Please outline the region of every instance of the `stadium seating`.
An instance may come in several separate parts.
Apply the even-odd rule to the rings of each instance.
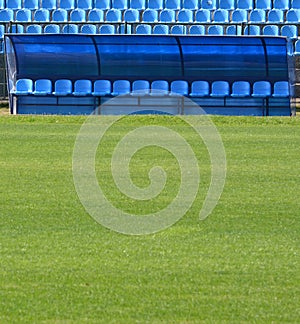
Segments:
[[[33,89],[33,81],[30,79],[28,79],[24,78],[26,79],[21,79],[17,80],[16,84],[16,88],[13,92],[14,95],[28,95],[32,93]]]
[[[33,94],[33,95],[42,96],[50,95],[52,92],[52,83],[50,80],[46,79],[39,79],[35,81],[34,89]]]
[[[55,82],[55,88],[53,94],[56,96],[66,96],[72,94],[72,84],[71,80],[65,79],[60,79]]]
[[[111,82],[108,80],[96,80],[94,83],[94,85],[92,95],[94,96],[101,97],[106,96],[111,94]]]
[[[92,91],[92,82],[89,80],[76,80],[74,84],[74,90],[73,95],[76,96],[86,96],[91,95]]]

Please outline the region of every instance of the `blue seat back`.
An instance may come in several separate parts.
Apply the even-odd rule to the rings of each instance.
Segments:
[[[17,80],[16,85],[16,87],[15,94],[22,95],[27,95],[32,93],[33,89],[33,81],[31,79],[23,78],[25,79],[21,79]]]
[[[67,22],[68,20],[68,12],[64,9],[55,9],[52,14],[52,21],[55,22]]]
[[[74,90],[73,94],[76,95],[84,96],[85,95],[90,95],[92,92],[92,82],[89,80],[83,79],[79,79],[81,80],[76,80],[74,84]]]
[[[156,80],[151,83],[151,94],[156,95],[165,95],[169,93],[169,85],[167,81],[165,80]]]
[[[181,9],[181,1],[179,0],[165,0],[165,8],[168,9],[178,10]]]
[[[191,89],[191,91],[190,96],[195,97],[202,97],[209,96],[210,92],[210,91],[209,83],[206,81],[199,80],[201,81],[196,81],[192,82]]]
[[[67,95],[72,93],[72,84],[71,80],[65,79],[60,79],[55,81],[55,85],[54,94],[59,96],[63,95]]]
[[[175,11],[171,9],[165,9],[161,11],[159,19],[162,22],[175,22]]]
[[[193,22],[193,11],[189,9],[183,9],[178,12],[178,14],[177,19],[178,23],[187,22]]]
[[[165,34],[163,35],[169,34],[169,27],[170,26],[161,24],[159,25],[155,25],[153,29],[153,34]]]
[[[34,12],[34,21],[37,22],[49,22],[50,20],[50,13],[48,9],[47,9],[41,8],[43,9],[39,9]]]
[[[232,86],[232,91],[231,95],[234,97],[245,97],[250,96],[250,83],[246,81],[235,81]]]
[[[130,93],[130,82],[127,80],[115,80],[113,84],[113,90],[112,95],[116,96],[121,95],[127,94]]]
[[[26,28],[26,33],[39,34],[43,33],[42,32],[42,26],[39,24],[34,24],[32,25],[28,25]]]
[[[189,89],[188,82],[184,80],[176,80],[171,82],[171,94],[176,94],[184,96],[188,95],[189,91]]]
[[[223,97],[228,96],[230,92],[229,91],[229,83],[226,81],[214,81],[212,84],[212,89],[211,96],[216,97]]]
[[[253,10],[252,9],[254,8],[253,3],[254,0],[238,0],[237,3],[237,9]]]
[[[258,81],[253,84],[253,91],[252,96],[257,97],[269,97],[271,94],[271,86],[270,82],[266,81]]]
[[[136,29],[136,34],[148,34],[148,35],[152,33],[152,29],[151,25],[145,24],[141,24],[137,26]]]
[[[82,26],[81,27],[80,32],[83,34],[95,34],[97,33],[97,29],[96,25],[92,24],[87,24]]]
[[[88,14],[88,21],[95,22],[103,22],[104,20],[104,13],[102,9],[98,9],[97,8],[90,10]]]
[[[273,96],[276,97],[289,97],[290,95],[290,91],[289,82],[287,81],[279,81],[274,83],[274,89]]]
[[[152,9],[147,9],[143,12],[142,21],[147,22],[157,22],[158,20],[158,12],[156,10]]]
[[[124,21],[129,22],[139,22],[139,11],[136,9],[127,9],[124,14]]]
[[[101,96],[110,95],[111,93],[111,82],[108,80],[96,80],[94,83],[93,93],[92,94],[96,96]]]
[[[25,9],[19,9],[16,13],[16,19],[14,19],[18,22],[30,22],[32,20],[31,17],[31,10],[27,9],[23,8]]]
[[[72,10],[70,14],[70,21],[73,22],[85,22],[86,20],[86,11],[82,9],[77,8],[73,10]]]
[[[150,88],[150,84],[148,80],[137,80],[133,82],[132,87],[132,92],[138,94],[142,95],[145,94],[149,94]]]
[[[64,25],[62,29],[62,33],[67,34],[78,34],[79,32],[79,26],[75,24],[69,23],[65,25]]]
[[[52,93],[52,84],[51,80],[47,79],[39,79],[35,81],[34,91],[33,94],[36,95],[47,95]]]
[[[195,21],[198,22],[211,22],[211,12],[209,10],[205,9],[199,9],[196,13],[195,17]]]

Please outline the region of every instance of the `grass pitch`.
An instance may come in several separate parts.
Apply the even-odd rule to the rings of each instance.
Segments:
[[[203,222],[198,221],[198,211],[209,183],[209,166],[206,149],[180,124],[175,127],[193,144],[202,168],[203,186],[189,212],[171,228],[155,234],[143,236],[129,236],[116,233],[101,226],[88,215],[77,197],[72,178],[72,156],[75,138],[85,117],[43,117],[1,116],[0,124],[0,323],[239,323],[243,322],[278,323],[298,323],[300,318],[299,301],[299,222],[300,118],[266,118],[212,117],[222,137],[227,157],[227,179],[221,199],[211,215]],[[121,207],[139,213],[141,206],[113,192],[111,177],[105,165],[109,150],[116,139],[134,124],[144,122],[146,117],[132,117],[131,122],[116,128],[106,140],[106,148],[97,152],[97,173],[100,185],[107,185],[106,193]],[[140,152],[133,164],[133,181],[142,187],[149,184],[147,173],[153,153],[149,148]],[[178,178],[172,178],[172,157],[162,151],[154,158],[170,171],[171,178],[168,191],[172,197],[178,186]],[[168,117],[152,117],[154,123],[168,123]],[[162,194],[158,203],[164,205],[172,198]],[[151,202],[146,208],[152,208]]]

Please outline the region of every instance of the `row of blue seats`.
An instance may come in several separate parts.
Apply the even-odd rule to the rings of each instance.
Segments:
[[[19,79],[16,83],[16,89],[11,91],[12,95],[20,96],[29,95],[46,96],[44,95],[65,96],[71,95],[78,96],[115,96],[128,94],[137,95],[178,95],[194,97],[225,97],[229,96],[234,97],[290,97],[289,84],[287,81],[281,81],[275,82],[273,86],[267,81],[257,81],[252,85],[246,81],[236,81],[231,85],[226,81],[215,81],[211,83],[201,80],[192,82],[190,86],[186,80],[177,80],[170,83],[164,80],[157,80],[150,82],[146,80],[137,80],[133,82],[126,80],[117,80],[112,83],[108,80],[97,80],[93,82],[89,80],[76,80],[73,87],[72,81],[67,79],[60,79],[55,81],[53,90],[51,81],[47,79],[39,79],[34,82],[30,79]]]
[[[178,10],[182,8],[191,9],[199,9],[199,8],[211,10],[222,9],[232,10],[237,9],[242,9],[251,10],[256,8],[265,10],[276,9],[286,10],[291,9],[300,9],[300,4],[299,0],[0,0],[0,8],[5,8],[18,9],[23,8],[34,9],[43,8],[53,10],[51,9],[61,8],[69,10],[76,8],[89,9],[95,8],[104,9],[114,8],[117,9],[122,9],[133,8],[142,10],[148,8],[156,9],[160,10],[166,8]]]
[[[264,10],[259,9],[255,9],[249,12],[243,9],[238,9],[231,12],[224,9],[219,9],[213,12],[205,9],[194,10],[188,9],[182,9],[178,11],[171,9],[164,9],[160,11],[153,9],[147,9],[142,12],[136,9],[127,9],[123,11],[119,9],[110,9],[106,10],[98,9],[87,10],[81,9],[74,9],[69,12],[64,9],[56,9],[51,12],[47,9],[40,9],[33,11],[26,9],[20,9],[15,12],[10,9],[0,9],[0,22],[65,22],[102,22],[106,21],[111,22],[141,22],[155,22],[159,21],[164,22],[179,22],[190,23],[194,22],[207,23],[215,22],[230,23],[298,23],[300,20],[300,9],[291,9],[285,13],[281,10],[276,9],[272,10],[267,14]]]

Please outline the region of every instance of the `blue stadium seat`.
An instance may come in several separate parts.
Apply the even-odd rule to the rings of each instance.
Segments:
[[[94,0],[94,8],[96,9],[107,10],[111,8],[111,4],[110,0]]]
[[[90,80],[84,79],[79,79],[81,80],[76,80],[74,84],[74,88],[73,95],[78,96],[86,96],[91,95],[92,91],[92,83]]]
[[[186,27],[185,25],[175,24],[177,25],[173,25],[171,28],[171,34],[182,35],[186,34]]]
[[[275,23],[282,23],[284,20],[284,12],[282,10],[278,9],[273,9],[269,11],[268,16],[268,22]]]
[[[223,26],[219,25],[210,25],[208,28],[208,35],[222,35],[224,34],[224,30]]]
[[[201,2],[201,8],[211,10],[216,10],[217,8],[216,0],[200,0]]]
[[[37,34],[41,34],[42,32],[42,26],[39,24],[34,24],[32,25],[28,25],[26,28],[26,33]]]
[[[52,84],[51,80],[45,79],[39,79],[35,81],[34,89],[33,94],[36,95],[43,96],[47,95],[52,94]]]
[[[242,28],[243,27],[234,25],[230,25],[226,27],[226,35],[242,35]]]
[[[279,81],[274,83],[274,90],[272,96],[275,97],[288,97],[290,96],[289,83],[288,81]]]
[[[250,13],[250,15],[249,22],[260,23],[264,23],[266,20],[266,11],[262,9],[253,9]]]
[[[68,12],[64,9],[55,9],[52,14],[52,21],[55,22],[67,22],[68,20]]]
[[[211,22],[211,12],[209,10],[205,9],[200,9],[196,11],[195,20],[195,22],[205,23],[206,22]]]
[[[13,24],[9,29],[9,33],[24,33],[24,25],[20,24]]]
[[[109,9],[106,14],[106,21],[109,22],[121,22],[122,20],[122,11],[118,9]]]
[[[112,0],[112,8],[115,9],[123,10],[128,9],[128,7],[127,0]]]
[[[168,9],[178,10],[181,9],[181,1],[179,0],[165,0],[165,8]]]
[[[149,9],[162,10],[163,8],[163,0],[148,0],[148,7]]]
[[[272,4],[271,0],[256,0],[256,5],[254,6],[258,9],[269,10],[272,8]]]
[[[291,10],[287,11],[286,16],[286,22],[294,23],[298,23],[300,20],[300,9],[289,9]]]
[[[92,95],[95,96],[107,96],[111,94],[111,82],[108,80],[96,80],[94,83],[94,85]]]
[[[26,79],[21,79],[17,80],[16,85],[16,90],[11,93],[13,93],[17,95],[27,95],[32,94],[33,88],[33,81],[30,79],[24,78]]]
[[[157,22],[158,20],[158,14],[157,10],[151,9],[146,9],[143,13],[142,17],[142,21],[145,22]]]
[[[287,37],[293,39],[297,39],[298,37],[298,30],[297,25],[285,25],[281,27],[281,36]]]
[[[224,9],[217,9],[217,11],[216,9],[214,13],[213,20],[215,22],[222,22],[226,23],[229,22],[229,11]]]
[[[248,17],[247,17],[248,15],[247,10],[243,9],[237,9],[232,12],[232,22],[237,23],[247,22],[248,21]]]
[[[70,13],[70,21],[73,22],[85,22],[86,20],[86,11],[82,9],[73,9]]]
[[[250,35],[257,36],[261,34],[260,29],[260,27],[256,25],[248,25],[250,26],[246,26],[244,30],[244,35]]]
[[[24,8],[30,9],[31,10],[35,10],[39,8],[39,1],[37,0],[24,0],[23,7]]]
[[[169,85],[167,81],[165,80],[156,80],[151,83],[151,91],[150,93],[151,95],[160,96],[168,95],[169,91]]]
[[[247,81],[235,81],[232,86],[232,90],[231,95],[233,97],[246,97],[250,96],[250,83]]]
[[[235,9],[235,0],[219,0],[219,7],[220,9],[233,10]]]
[[[275,9],[288,10],[290,8],[289,4],[289,0],[273,0],[273,8]]]
[[[263,27],[263,35],[268,36],[279,36],[279,27],[276,25],[267,25]]]
[[[75,8],[75,0],[60,0],[60,8],[62,9],[71,10]]]
[[[77,0],[77,8],[87,10],[91,10],[93,7],[93,1],[91,0]]]
[[[39,9],[34,12],[34,18],[33,20],[37,22],[49,22],[50,20],[50,13],[48,9]]]
[[[4,8],[6,9],[0,9],[0,22],[8,22],[13,21],[14,17],[13,19],[14,14],[13,10],[8,8]]]
[[[136,9],[127,9],[126,11],[125,9],[124,17],[124,21],[129,22],[139,22],[139,11]]]
[[[150,85],[149,81],[145,80],[137,80],[132,83],[132,95],[144,95],[149,94],[150,90]]]
[[[176,80],[171,82],[171,90],[170,95],[176,95],[187,96],[189,92],[189,89],[188,82],[184,80]]]
[[[292,0],[291,4],[291,8],[296,9],[300,9],[300,4],[299,0]]]
[[[116,33],[116,29],[114,25],[108,24],[104,25],[101,25],[99,29],[99,33],[102,34],[114,34]]]
[[[210,87],[208,82],[206,81],[193,81],[191,87],[191,91],[190,96],[193,97],[205,97],[210,95]]]
[[[253,8],[253,1],[255,0],[238,0],[237,3],[237,9],[239,9],[252,10]]]
[[[6,3],[6,8],[12,9],[14,10],[21,9],[22,7],[22,1],[20,0],[7,0]]]
[[[55,34],[60,33],[60,26],[57,24],[48,24],[50,25],[46,25],[44,28],[44,33],[49,34],[53,34],[51,33]]]
[[[78,25],[70,23],[67,24],[62,27],[62,33],[67,34],[77,34],[79,33],[79,29]]]
[[[181,9],[178,13],[177,19],[178,23],[187,22],[193,22],[193,11],[189,9]]]
[[[153,34],[169,34],[169,26],[164,24],[159,24],[161,25],[155,25],[153,28]]]
[[[113,90],[112,94],[113,96],[117,96],[127,94],[131,93],[130,92],[130,82],[127,80],[116,80],[118,81],[114,81],[113,86]]]
[[[170,23],[175,22],[175,11],[171,9],[165,9],[161,11],[159,16],[159,20],[162,22],[166,22]]]
[[[85,34],[97,34],[97,28],[95,24],[85,24],[87,25],[82,25],[80,31],[80,33]]]
[[[296,55],[300,55],[300,40],[297,40],[295,43],[295,47],[294,54]]]
[[[104,20],[104,11],[100,9],[95,8],[95,9],[90,10],[88,14],[88,21],[93,22],[103,22]]]
[[[55,85],[53,94],[56,96],[65,96],[71,94],[72,94],[72,84],[71,80],[65,79],[60,79],[55,81]]]
[[[146,0],[130,0],[130,3],[129,8],[134,9],[141,10],[145,10],[146,8]]]
[[[205,26],[201,25],[194,25],[190,26],[189,30],[189,34],[192,35],[205,35]]]
[[[255,97],[269,97],[271,94],[271,86],[270,82],[266,81],[258,81],[253,84],[253,91],[252,96]]]
[[[145,24],[139,24],[138,26],[137,24],[136,30],[136,34],[150,34],[152,33],[152,29],[151,25]]]
[[[212,90],[210,96],[215,97],[224,97],[229,96],[230,91],[229,90],[229,83],[226,81],[214,81],[212,84]]]
[[[44,9],[53,10],[57,8],[56,4],[56,0],[42,0],[41,5],[41,9]]]
[[[27,9],[18,9],[16,13],[16,17],[15,21],[18,22],[30,22],[32,21],[31,16],[32,16],[31,14],[31,10]]]
[[[182,3],[182,9],[184,9],[197,10],[199,7],[198,0],[183,0]]]

